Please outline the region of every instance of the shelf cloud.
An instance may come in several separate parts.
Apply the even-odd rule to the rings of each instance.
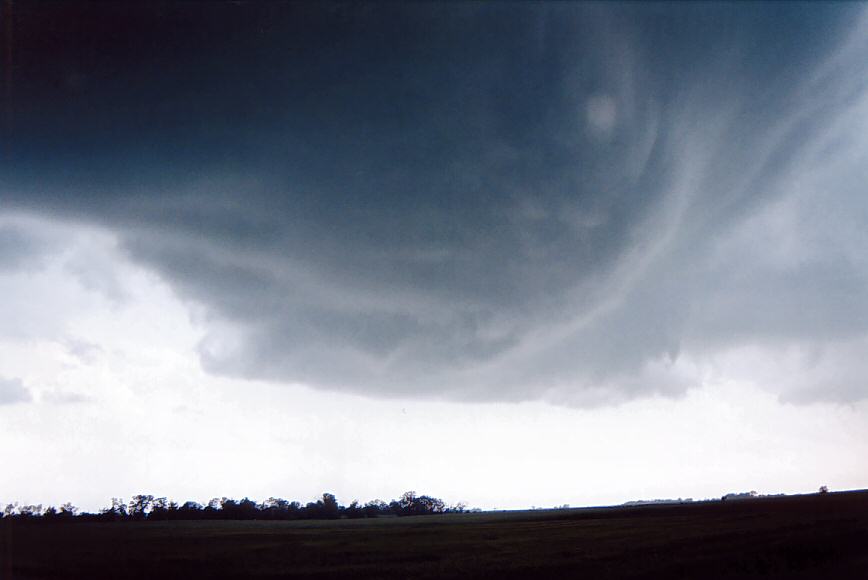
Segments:
[[[63,5],[18,8],[0,168],[0,211],[19,217],[0,227],[0,270],[21,269],[63,246],[22,225],[32,218],[109,231],[125,257],[157,273],[177,294],[204,309],[200,362],[211,373],[386,397],[490,401],[545,400],[567,405],[598,406],[654,395],[677,396],[722,376],[762,384],[790,402],[853,401],[868,398],[868,198],[868,13],[862,5],[645,6],[552,4],[318,5],[179,4],[67,11]],[[115,301],[125,300],[107,260],[73,263],[74,272]],[[19,382],[0,382],[0,403],[25,391]]]

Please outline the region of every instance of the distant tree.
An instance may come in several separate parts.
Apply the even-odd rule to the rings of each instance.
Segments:
[[[388,505],[389,512],[394,515],[399,516],[406,515],[404,512],[405,508],[399,500],[392,500]]]
[[[393,512],[400,516],[417,515],[426,515],[446,512],[446,504],[440,499],[425,495],[419,496],[413,491],[409,491],[404,493],[400,499],[391,503],[390,506]]]
[[[8,503],[4,508],[2,516],[6,518],[11,518],[16,514],[17,508],[17,503]]]
[[[208,503],[204,509],[202,514],[204,519],[218,519],[222,516],[221,512],[221,508],[222,502],[226,500],[226,498],[212,498]]]
[[[821,485],[818,491],[818,493],[823,494],[825,494],[829,492],[829,490],[827,486],[825,485]]]
[[[82,513],[71,503],[64,503],[59,509],[52,506],[44,510],[42,505],[31,505],[7,504],[0,517],[26,520],[51,521],[76,518],[82,521],[153,520],[189,520],[214,519],[237,520],[260,519],[287,520],[303,518],[310,519],[364,518],[391,515],[420,515],[466,511],[466,504],[460,503],[448,507],[441,499],[409,491],[388,504],[380,500],[372,500],[363,505],[357,500],[353,500],[348,507],[341,506],[333,494],[324,492],[322,498],[303,507],[299,502],[272,497],[260,504],[246,497],[240,501],[229,498],[213,498],[206,506],[190,501],[180,505],[163,497],[156,498],[148,494],[137,494],[127,504],[122,498],[112,498],[111,506],[103,509],[98,514]]]
[[[148,515],[148,520],[165,520],[169,519],[169,500],[165,497],[160,497],[153,500],[150,511]]]
[[[140,494],[134,496],[129,503],[129,518],[136,520],[140,520],[144,519],[152,508],[155,499],[153,495]]]
[[[41,517],[43,513],[43,509],[41,504],[37,504],[33,505],[23,505],[18,507],[18,517],[21,519],[31,519]]]
[[[221,499],[220,506],[220,514],[221,519],[237,519],[238,511],[238,503],[234,499],[226,498],[225,497]]]
[[[322,501],[320,500],[317,502],[308,502],[301,510],[301,514],[302,518],[307,519],[320,519],[322,511]]]
[[[127,507],[123,499],[119,498],[112,498],[112,502],[111,507],[105,508],[100,512],[104,519],[112,520],[123,519],[127,518]]]
[[[391,502],[390,506],[397,515],[412,515],[417,499],[415,491],[407,491],[396,501]]]
[[[442,499],[424,495],[419,498],[422,505],[422,514],[435,514],[444,513],[447,507],[445,503]]]
[[[179,507],[175,516],[177,519],[188,520],[195,520],[202,519],[205,513],[201,504],[193,501],[188,501]]]
[[[322,497],[322,511],[321,516],[326,519],[338,519],[340,511],[339,505],[334,495],[330,493],[324,493]]]
[[[70,518],[75,517],[78,512],[78,508],[71,503],[67,502],[60,506],[59,516],[63,518]]]
[[[238,519],[243,519],[247,520],[252,519],[257,519],[259,515],[259,511],[256,502],[246,497],[237,503],[237,509]]]
[[[355,519],[364,518],[365,514],[364,510],[360,506],[358,500],[353,500],[349,506],[345,508],[344,512],[347,518],[351,519]]]
[[[464,513],[467,508],[467,504],[463,502],[459,502],[449,507],[446,511],[453,513]]]
[[[388,504],[380,500],[372,500],[365,504],[363,509],[365,516],[369,518],[377,517],[381,515],[385,515],[389,513],[390,509]]]
[[[282,498],[271,497],[263,503],[263,509],[272,509],[278,511],[284,511],[288,510],[290,502]]]
[[[239,501],[228,498],[223,498],[221,502],[221,518],[229,520],[245,520],[256,519],[259,514],[256,502],[246,497]]]
[[[271,497],[257,507],[264,518],[272,520],[287,519],[287,515],[289,507],[289,503],[286,499]]]

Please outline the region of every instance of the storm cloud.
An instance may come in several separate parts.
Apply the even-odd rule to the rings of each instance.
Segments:
[[[208,372],[368,394],[468,400],[547,400],[564,404],[601,405],[653,394],[674,396],[721,375],[759,382],[791,401],[858,400],[868,396],[863,349],[868,343],[868,21],[863,5],[698,6],[536,4],[295,4],[184,4],[16,6],[11,74],[7,75],[0,202],[11,211],[109,230],[129,258],[157,272],[179,295],[205,308],[201,361]],[[19,264],[17,233],[1,230],[0,267]],[[92,280],[104,280],[99,264],[85,271]]]

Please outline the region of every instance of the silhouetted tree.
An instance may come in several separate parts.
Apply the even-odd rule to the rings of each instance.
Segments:
[[[466,511],[467,507],[466,503],[462,502],[459,502],[445,510],[451,513],[463,513]]]
[[[13,517],[16,513],[17,509],[17,503],[10,503],[5,506],[2,514],[4,518],[9,518]]]
[[[67,519],[75,517],[79,509],[69,502],[65,503],[60,506],[59,516],[62,518]]]
[[[348,519],[353,519],[365,518],[365,513],[359,504],[358,500],[353,500],[349,506],[344,509],[344,513]]]
[[[154,495],[139,494],[134,496],[133,497],[129,504],[129,517],[134,520],[143,520],[151,509],[154,502]]]
[[[78,509],[70,503],[63,504],[59,509],[51,506],[44,510],[42,505],[28,505],[8,504],[0,517],[32,521],[51,522],[65,520],[87,521],[146,520],[185,520],[218,519],[232,520],[269,519],[273,520],[359,518],[392,515],[422,515],[465,511],[464,503],[448,508],[441,499],[409,491],[388,504],[379,500],[371,500],[363,506],[358,500],[352,501],[348,507],[341,506],[333,494],[324,492],[321,499],[303,506],[298,502],[272,497],[260,504],[246,497],[239,501],[227,497],[211,499],[205,507],[198,503],[189,501],[181,505],[164,497],[142,494],[135,495],[128,504],[119,498],[112,498],[111,506],[103,509],[98,514],[78,513]]]
[[[177,509],[176,519],[189,520],[195,520],[202,519],[204,516],[203,506],[197,502],[187,501]]]
[[[227,498],[212,498],[208,503],[204,509],[203,512],[204,519],[217,519],[221,517],[221,508],[222,502]]]
[[[322,497],[322,517],[326,519],[337,519],[339,516],[339,505],[334,495],[329,493],[324,493]]]
[[[395,514],[400,516],[419,515],[426,515],[440,513],[444,513],[446,509],[445,503],[440,499],[425,495],[419,496],[413,491],[409,491],[404,493],[400,499],[391,503],[390,506]]]
[[[256,502],[246,497],[239,502],[237,507],[239,519],[256,519],[259,514]]]
[[[114,520],[127,518],[127,508],[125,502],[120,498],[112,498],[112,503],[111,507],[105,508],[100,512],[104,516],[103,519]]]
[[[223,497],[220,503],[220,515],[221,519],[236,519],[239,512],[238,507],[238,503],[233,499]]]
[[[377,517],[381,515],[385,515],[389,513],[389,504],[380,500],[373,500],[366,503],[363,509],[366,517],[370,518]]]
[[[34,505],[22,505],[18,507],[18,514],[19,519],[26,520],[37,518],[42,516],[43,511],[41,503]]]
[[[150,511],[148,515],[149,520],[169,520],[169,502],[166,497],[160,497],[153,500]]]

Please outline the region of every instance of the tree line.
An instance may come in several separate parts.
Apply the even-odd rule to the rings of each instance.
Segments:
[[[111,505],[95,513],[83,512],[69,502],[57,508],[53,506],[7,504],[0,517],[4,520],[51,522],[62,521],[88,521],[95,522],[120,521],[243,520],[296,520],[355,519],[391,516],[409,516],[451,513],[463,513],[467,511],[466,504],[447,505],[442,499],[407,491],[400,498],[387,503],[380,500],[373,500],[363,504],[355,500],[347,506],[340,505],[332,493],[324,493],[321,499],[306,504],[273,497],[263,502],[258,503],[246,497],[240,500],[225,497],[212,499],[204,505],[194,501],[187,501],[181,504],[162,497],[145,494],[135,495],[128,503],[119,498],[112,498]]]

